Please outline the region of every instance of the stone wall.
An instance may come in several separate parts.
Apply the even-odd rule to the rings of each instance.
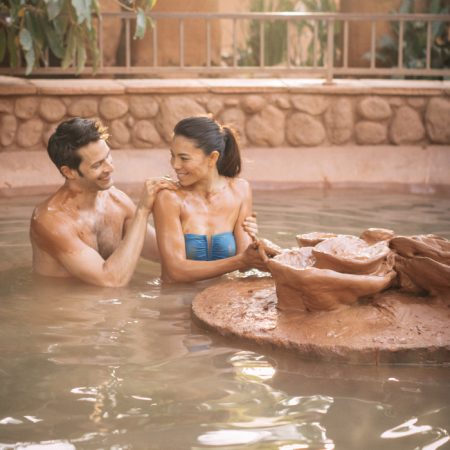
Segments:
[[[385,89],[370,89],[355,85],[351,91],[348,85],[334,87],[315,85],[294,88],[281,80],[269,80],[263,85],[248,87],[225,80],[222,86],[195,80],[134,80],[124,81],[98,80],[94,83],[87,80],[65,81],[38,80],[16,83],[12,80],[6,95],[0,95],[0,137],[1,151],[42,150],[46,146],[48,138],[60,121],[76,116],[100,118],[109,128],[111,136],[110,142],[111,148],[163,148],[169,143],[174,125],[179,119],[192,115],[211,114],[221,122],[233,125],[238,131],[243,147],[305,147],[359,145],[409,145],[450,144],[450,99],[446,83],[435,84],[415,90],[410,86]]]
[[[450,192],[450,82],[403,81],[397,80],[339,80],[333,85],[324,85],[322,80],[280,79],[255,79],[73,80],[28,80],[0,76],[0,196],[49,193],[64,180],[50,161],[45,150],[48,138],[60,121],[75,116],[99,118],[109,127],[115,164],[115,182],[122,188],[137,187],[147,178],[171,173],[168,148],[173,128],[178,120],[189,115],[211,114],[223,123],[231,123],[240,134],[243,151],[243,175],[256,188],[270,188],[310,186],[328,188],[364,186],[418,192]]]

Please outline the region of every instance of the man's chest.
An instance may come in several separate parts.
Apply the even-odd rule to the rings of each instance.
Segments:
[[[77,221],[78,237],[89,246],[97,251],[105,260],[115,251],[123,237],[124,231],[125,215],[120,211],[111,210],[104,213],[98,213],[80,217]]]

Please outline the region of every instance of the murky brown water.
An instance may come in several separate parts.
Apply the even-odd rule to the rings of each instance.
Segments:
[[[198,449],[203,448],[244,449],[421,449],[428,450],[450,448],[450,367],[370,366],[339,365],[299,360],[263,348],[251,348],[200,329],[191,321],[190,308],[193,295],[211,282],[188,286],[160,287],[158,264],[141,261],[130,286],[121,289],[99,288],[74,283],[36,280],[31,276],[28,219],[38,198],[0,199],[0,449],[20,448],[65,449]],[[369,226],[392,228],[399,234],[436,233],[450,239],[450,198],[380,194],[361,191],[336,191],[325,195],[318,191],[259,192],[255,192],[255,203],[262,235],[286,247],[295,245],[294,234],[318,231],[358,234]]]

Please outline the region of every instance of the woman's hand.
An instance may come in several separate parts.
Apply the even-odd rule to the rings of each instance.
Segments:
[[[154,201],[158,192],[164,189],[174,190],[178,189],[178,184],[174,180],[167,176],[163,177],[149,179],[144,182],[144,186],[142,191],[140,200],[137,208],[142,208],[146,209],[150,213],[153,207]]]
[[[253,239],[251,240],[255,242],[257,239],[258,230],[258,226],[256,218],[256,213],[252,213],[252,215],[245,218],[243,224],[242,224],[244,231]]]
[[[259,240],[250,244],[244,252],[243,255],[244,263],[247,268],[255,268],[262,271],[267,272],[269,271],[267,267],[266,262],[268,259],[264,252],[260,247]]]

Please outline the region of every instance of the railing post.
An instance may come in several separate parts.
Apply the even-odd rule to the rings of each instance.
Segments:
[[[326,79],[324,84],[333,84],[334,62],[334,19],[328,19],[327,24],[327,54],[326,75]]]
[[[130,19],[126,17],[125,22],[125,42],[126,40],[125,47],[125,56],[126,66],[128,69],[131,65],[131,51],[130,30]]]
[[[290,22],[288,19],[286,22],[286,52],[287,62],[286,67],[289,68],[291,67],[290,58],[291,49],[290,40]]]
[[[399,26],[399,31],[398,52],[398,67],[400,70],[403,69],[403,52],[404,32],[404,23],[403,19],[400,19]]]
[[[183,68],[184,66],[184,20],[180,18],[179,25],[179,47],[180,67]]]
[[[100,57],[99,64],[100,72],[103,68],[104,64],[104,59],[103,55],[104,51],[103,38],[103,14],[101,13],[99,14],[98,15],[98,33],[99,47]]]
[[[349,28],[349,24],[348,20],[345,20],[344,25],[344,33],[343,52],[343,67],[346,68],[348,67],[348,44]]]
[[[261,20],[259,24],[259,28],[260,48],[260,68],[264,68],[265,64],[264,58],[265,50],[265,45],[264,26],[264,20]]]
[[[210,67],[211,65],[211,24],[209,19],[206,19],[206,44],[207,50],[206,48],[207,58],[207,67]]]
[[[234,17],[233,22],[233,67],[237,67],[237,51],[236,32],[236,20]]]
[[[427,30],[426,49],[426,69],[430,69],[431,67],[431,21],[427,21]]]
[[[375,20],[371,20],[371,34],[370,55],[370,68],[375,68],[376,60],[375,56],[376,46],[376,24]]]
[[[316,68],[317,66],[317,62],[318,44],[317,46],[318,38],[318,21],[316,18],[314,21],[313,44],[313,67]]]
[[[153,66],[156,67],[158,63],[157,64],[158,58],[158,50],[157,39],[158,41],[157,34],[157,19],[154,19],[152,29],[152,34],[153,40],[152,38],[153,48]]]

